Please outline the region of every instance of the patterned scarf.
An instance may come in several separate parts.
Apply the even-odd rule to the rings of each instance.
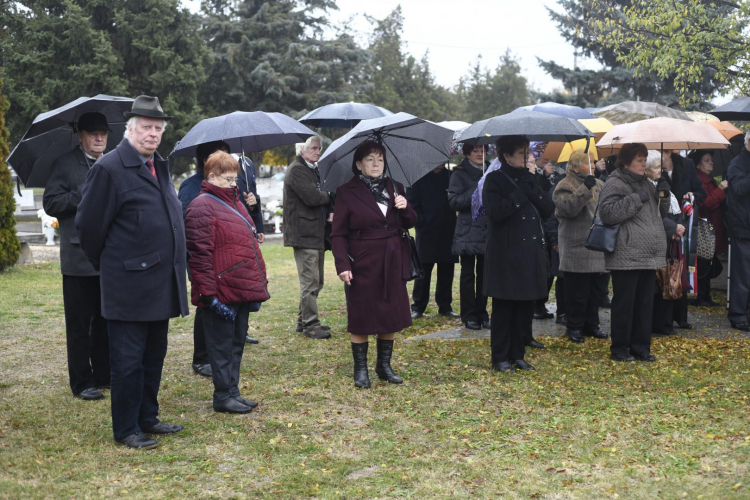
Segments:
[[[374,178],[367,176],[363,174],[359,174],[359,179],[362,180],[374,196],[376,203],[388,205],[389,195],[386,189],[385,177],[382,174],[380,177]]]

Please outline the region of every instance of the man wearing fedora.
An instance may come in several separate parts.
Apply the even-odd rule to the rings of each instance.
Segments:
[[[110,368],[107,324],[101,315],[99,275],[81,249],[74,225],[75,217],[81,198],[81,190],[89,170],[105,151],[109,129],[105,116],[97,111],[80,115],[74,126],[79,142],[79,146],[55,160],[43,197],[43,206],[46,213],[58,219],[60,235],[60,257],[63,286],[67,357],[70,387],[74,395],[83,400],[100,400],[104,397],[100,389],[110,387]]]
[[[186,283],[186,244],[181,205],[171,181],[167,162],[157,152],[166,123],[171,117],[165,115],[156,97],[140,96],[134,100],[131,112],[124,114],[128,120],[125,137],[113,151],[99,159],[90,171],[83,189],[75,223],[82,249],[100,273],[102,316],[107,320],[111,357],[111,409],[115,442],[134,448],[153,448],[158,444],[150,435],[172,434],[182,430],[182,426],[159,422],[158,394],[166,351],[169,318],[188,315]]]

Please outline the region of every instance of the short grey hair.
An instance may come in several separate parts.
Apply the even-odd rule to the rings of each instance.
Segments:
[[[662,155],[660,151],[650,150],[649,149],[647,157],[647,169],[652,170],[657,164],[661,167],[662,159]]]
[[[744,139],[744,143],[746,148],[750,147],[750,130],[748,130],[745,135]]]
[[[126,128],[124,133],[123,138],[129,140],[129,131],[134,128],[137,124],[139,118],[142,118],[138,116],[133,116],[127,120],[126,124]],[[167,124],[166,120],[162,120],[162,131],[166,130]]]
[[[304,143],[296,143],[295,145],[296,155],[299,156],[309,148],[311,144],[315,142],[322,147],[322,142],[320,136],[314,135],[307,139]]]

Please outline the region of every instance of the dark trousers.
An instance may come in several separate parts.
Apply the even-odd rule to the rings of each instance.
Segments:
[[[567,317],[567,329],[591,332],[598,330],[600,322],[598,311],[603,295],[600,286],[601,282],[599,273],[581,273],[565,272],[564,282],[565,292],[565,309]]]
[[[215,404],[240,395],[238,388],[241,362],[245,344],[245,337],[248,331],[248,320],[251,307],[251,303],[233,304],[236,309],[237,313],[234,321],[229,321],[220,317],[209,308],[205,308],[203,315],[204,329],[206,333],[206,345],[208,350],[214,388],[213,400]]]
[[[101,316],[101,297],[99,276],[77,276],[63,275],[63,293],[66,333],[67,358],[70,386],[75,395],[88,388],[110,386],[111,374],[108,333],[106,320]]]
[[[483,295],[484,263],[484,255],[460,255],[461,270],[460,275],[460,307],[461,319],[464,323],[470,321],[481,322],[489,320],[489,315],[487,311],[487,297]]]
[[[566,288],[565,284],[566,280],[563,276],[556,276],[555,289],[557,307],[556,312],[557,316],[565,315],[567,311],[566,298]]]
[[[454,275],[454,263],[437,263],[437,277],[435,297],[435,301],[438,306],[438,313],[447,313],[452,311],[452,286]],[[423,263],[422,265],[425,275],[423,279],[418,279],[414,281],[412,297],[413,301],[411,308],[414,312],[424,313],[429,302],[432,270],[436,264],[432,263]]]
[[[612,270],[611,276],[613,287],[613,294],[611,312],[611,354],[619,356],[626,356],[630,353],[634,355],[645,356],[650,354],[651,330],[655,274],[655,270],[636,270],[618,271]]]
[[[599,288],[602,292],[602,300],[603,300],[609,297],[609,288],[610,280],[611,276],[609,272],[599,275],[597,284]]]
[[[524,359],[526,338],[532,338],[532,324],[535,305],[536,301],[514,301],[492,298],[491,342],[492,360],[493,365],[505,361]]]
[[[209,364],[209,357],[206,343],[205,332],[203,322],[203,317],[204,307],[197,307],[195,312],[193,336],[194,341],[193,364]]]
[[[107,320],[109,334],[111,367],[111,407],[114,439],[121,440],[134,433],[159,423],[158,415],[159,411],[158,396],[164,360],[168,346],[167,336],[169,320],[144,322]]]
[[[552,288],[555,279],[555,275],[549,275],[547,279],[547,292],[545,296],[535,301],[536,309],[541,310],[545,308],[545,304],[549,301],[549,294]],[[558,306],[560,303],[559,296],[558,298]],[[557,293],[557,287],[556,289],[556,295]]]
[[[712,300],[710,295],[712,274],[714,274],[712,267],[712,260],[708,260],[699,258],[697,260],[697,273],[698,289],[697,298],[709,302]]]
[[[730,268],[729,307],[728,318],[731,324],[735,325],[739,323],[748,322],[748,308],[750,305],[750,240],[735,238],[731,238]]]

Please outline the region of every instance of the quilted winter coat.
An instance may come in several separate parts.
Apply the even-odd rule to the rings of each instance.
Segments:
[[[191,297],[193,305],[206,305],[201,302],[200,296],[216,296],[223,304],[234,304],[267,301],[270,297],[267,285],[266,267],[255,234],[255,227],[243,203],[240,202],[237,190],[232,188],[222,188],[203,181],[200,195],[188,206],[185,217],[187,244],[191,284]],[[214,195],[237,210],[250,225],[252,229],[235,213],[216,200],[202,194]]]

